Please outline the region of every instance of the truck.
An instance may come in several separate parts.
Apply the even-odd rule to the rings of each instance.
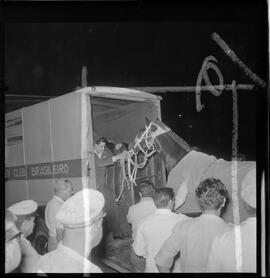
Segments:
[[[6,208],[15,203],[27,199],[31,199],[37,202],[39,206],[38,210],[39,214],[31,240],[33,245],[41,255],[46,252],[47,230],[44,220],[44,209],[47,203],[53,196],[53,186],[56,179],[68,179],[73,183],[75,192],[86,187],[96,189],[94,154],[94,148],[95,140],[99,137],[104,137],[116,143],[123,142],[130,143],[144,125],[146,116],[149,120],[161,119],[160,96],[133,89],[101,86],[91,86],[82,88],[66,94],[26,107],[5,114],[5,204]],[[154,155],[149,161],[144,169],[138,170],[137,179],[148,177],[158,187],[165,185],[166,175],[164,165],[158,155]],[[135,203],[139,199],[137,187],[132,184],[124,189],[122,199],[126,208]],[[121,190],[121,180],[117,174],[107,182],[113,187],[113,191],[116,197]],[[113,173],[119,172],[119,166],[115,165]],[[125,220],[123,215],[121,220]]]

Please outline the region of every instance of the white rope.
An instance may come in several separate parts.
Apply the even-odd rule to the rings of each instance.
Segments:
[[[136,141],[135,145],[134,145],[133,149],[127,151],[125,156],[121,161],[123,177],[121,186],[121,190],[119,195],[116,199],[117,203],[119,201],[121,197],[124,190],[125,184],[129,187],[129,183],[136,185],[137,172],[139,168],[140,169],[144,168],[147,163],[149,158],[157,151],[154,145],[154,139],[152,135],[151,128],[154,123],[152,122],[147,126],[145,127],[145,131],[141,134],[139,138],[135,139]],[[142,152],[144,156],[143,155],[143,160],[142,162],[138,163],[138,156],[140,152]],[[146,150],[140,145],[143,140],[146,146]],[[136,152],[134,151],[136,148],[140,149]],[[125,163],[126,162],[127,169],[126,170]]]
[[[119,195],[116,199],[116,201],[117,203],[120,199],[124,191],[125,185],[126,183],[129,189],[129,187],[128,182],[126,178],[125,167],[125,163],[124,159],[121,159],[120,163],[122,171],[122,175],[123,175],[122,179],[121,188]]]
[[[122,182],[121,186],[122,184],[121,188],[122,187],[120,192],[119,195],[115,200],[117,203],[119,201],[123,193],[125,186],[125,180],[123,177]]]
[[[140,169],[144,168],[149,158],[157,151],[154,145],[154,140],[151,134],[151,128],[153,124],[153,122],[151,122],[146,128],[145,126],[145,131],[141,134],[139,138],[137,138],[136,142],[132,150],[128,151],[126,156],[125,159],[127,163],[128,177],[128,181],[133,183],[133,184],[137,185],[136,182],[137,170]],[[140,151],[142,152],[144,156],[142,162],[138,164],[138,155]],[[141,145],[141,142],[144,140],[146,147],[145,151],[144,149]],[[140,150],[136,152],[134,150],[137,148]]]

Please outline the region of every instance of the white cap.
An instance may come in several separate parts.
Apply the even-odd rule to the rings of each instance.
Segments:
[[[62,223],[66,227],[74,228],[78,228],[88,226],[95,217],[99,215],[103,208],[105,203],[104,197],[103,197],[102,193],[96,190],[85,188],[75,194],[71,197],[61,206],[56,215],[56,219]]]
[[[250,207],[255,208],[256,208],[256,168],[254,168],[247,173],[242,182],[241,192],[241,196],[242,198]]]
[[[28,215],[35,212],[36,211],[38,206],[36,202],[32,200],[25,200],[14,204],[7,209],[13,213],[13,214],[17,216],[24,215]]]

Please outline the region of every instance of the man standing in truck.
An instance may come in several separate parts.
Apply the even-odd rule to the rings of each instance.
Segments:
[[[96,182],[97,190],[101,191],[105,198],[105,209],[107,213],[107,217],[108,225],[112,233],[114,238],[122,239],[122,232],[120,228],[120,223],[118,209],[117,204],[115,200],[113,195],[113,191],[109,184],[106,184],[106,167],[113,165],[125,155],[125,151],[117,155],[113,155],[109,150],[105,148],[107,141],[103,136],[96,141],[94,149],[95,156],[96,176]]]

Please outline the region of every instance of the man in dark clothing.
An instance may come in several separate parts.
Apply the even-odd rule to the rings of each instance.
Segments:
[[[122,233],[120,227],[120,222],[118,209],[111,184],[115,181],[112,180],[111,183],[106,182],[106,172],[108,172],[110,166],[114,165],[114,163],[122,158],[125,154],[125,152],[115,155],[112,154],[112,152],[105,148],[107,140],[102,137],[96,141],[94,150],[95,156],[96,176],[96,180],[97,190],[101,191],[105,198],[105,209],[107,213],[106,221],[107,220],[108,227],[113,234],[113,238],[121,238]]]

